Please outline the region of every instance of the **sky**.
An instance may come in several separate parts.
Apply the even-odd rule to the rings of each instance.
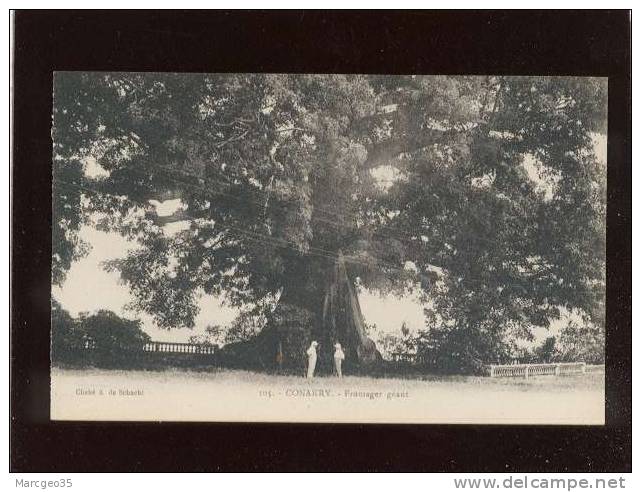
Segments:
[[[118,273],[105,271],[101,264],[105,261],[123,257],[128,250],[136,247],[136,243],[128,241],[117,233],[106,233],[89,226],[82,226],[80,237],[92,246],[89,254],[72,265],[62,286],[52,286],[52,296],[74,316],[81,312],[93,312],[100,309],[108,309],[121,316],[141,320],[144,329],[153,340],[164,341],[186,342],[193,335],[203,334],[205,327],[211,324],[228,325],[239,311],[224,304],[223,299],[204,295],[199,302],[200,311],[194,328],[177,328],[170,330],[158,328],[151,317],[143,313],[130,310],[126,307],[133,299],[128,287],[120,281]],[[400,327],[404,322],[412,333],[424,327],[423,306],[412,296],[401,298],[390,296],[382,297],[373,292],[363,291],[358,295],[364,317],[368,324],[376,324],[380,332],[400,333]],[[560,328],[566,324],[569,318],[566,314],[559,320],[553,322],[549,330],[539,328],[535,332],[535,343],[542,341],[545,337],[557,334]],[[597,136],[594,141],[596,155],[603,164],[607,161],[606,142],[605,136]],[[158,215],[170,215],[177,206],[176,200],[157,204]],[[93,161],[88,161],[85,172],[93,177],[102,174],[101,168]],[[383,184],[394,178],[393,172],[383,169],[378,177]],[[167,227],[180,228],[179,224]]]

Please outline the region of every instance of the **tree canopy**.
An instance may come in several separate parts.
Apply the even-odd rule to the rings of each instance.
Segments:
[[[234,306],[252,307],[258,312],[277,302],[302,308],[317,320],[322,309],[327,273],[339,255],[345,259],[346,275],[355,287],[398,293],[419,288],[424,302],[433,304],[435,328],[447,331],[467,330],[496,346],[510,339],[531,337],[531,326],[547,326],[562,307],[593,315],[603,301],[605,258],[605,167],[594,155],[595,136],[606,131],[607,87],[605,79],[570,77],[428,76],[252,74],[57,73],[54,90],[54,213],[60,232],[54,238],[54,281],[60,281],[71,260],[84,252],[76,234],[80,223],[92,219],[101,230],[116,231],[138,242],[139,248],[110,265],[131,288],[137,308],[153,315],[159,327],[193,326],[200,294],[222,295]],[[107,172],[102,177],[77,176],[78,164],[94,160]],[[179,209],[169,216],[159,214],[158,203],[178,199]]]
[[[150,337],[141,328],[140,320],[131,320],[121,317],[109,310],[100,310],[93,314],[81,313],[77,322],[79,331],[85,337],[93,343],[96,349],[103,351],[111,352],[116,355],[124,351],[132,350],[136,349],[140,350],[146,342],[150,341]]]

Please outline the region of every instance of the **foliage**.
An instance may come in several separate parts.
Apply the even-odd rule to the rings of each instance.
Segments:
[[[251,311],[241,311],[232,322],[230,326],[225,331],[224,343],[233,343],[241,341],[245,341],[250,339],[257,335],[266,324],[266,316],[263,314],[257,314]]]
[[[549,363],[556,362],[559,356],[556,341],[556,337],[552,336],[546,338],[541,345],[535,348],[534,353],[534,357],[537,362],[542,363]]]
[[[55,79],[54,152],[62,166],[93,156],[109,176],[85,181],[87,210],[99,217],[98,226],[138,240],[139,249],[111,264],[133,291],[137,308],[152,314],[160,327],[193,326],[199,294],[223,294],[233,306],[244,306],[277,296],[312,325],[319,323],[327,271],[339,250],[345,254],[351,282],[385,292],[417,287],[438,314],[439,322],[421,337],[422,349],[447,369],[475,367],[480,360],[503,358],[509,340],[531,337],[531,326],[546,326],[559,315],[559,307],[583,309],[590,316],[604,289],[605,229],[605,169],[594,157],[593,136],[604,131],[607,88],[604,79],[569,77],[482,77],[339,75],[60,73]],[[298,346],[307,342],[309,325],[282,320]],[[158,216],[155,202],[177,197],[182,208],[171,217]],[[186,222],[182,231],[171,235],[165,225],[176,220]],[[375,173],[393,169],[394,179],[383,182]]]
[[[63,309],[59,302],[52,298],[51,313],[51,355],[53,361],[66,360],[74,350],[81,348],[84,342],[83,335],[76,322],[67,310]]]
[[[79,237],[79,231],[84,219],[82,214],[81,191],[80,184],[83,180],[83,174],[82,165],[77,161],[64,162],[54,159],[53,164],[53,185],[57,190],[52,196],[52,215],[57,219],[52,222],[52,283],[61,286],[72,263],[83,256],[88,252],[88,244]]]
[[[394,353],[407,354],[412,354],[416,352],[416,342],[415,338],[411,333],[405,322],[403,322],[398,332],[383,332],[376,329],[376,325],[373,325],[374,329],[370,337],[375,341],[378,348],[384,358],[390,358]]]
[[[189,343],[201,345],[218,346],[224,343],[224,339],[225,331],[224,327],[217,325],[208,325],[205,329],[203,334],[190,336],[188,340]]]
[[[496,363],[506,363],[510,361],[513,347],[502,338],[500,331],[482,331],[470,326],[452,328],[444,328],[436,327],[419,333],[416,339],[417,354],[420,362],[427,368],[437,372],[450,374],[481,373],[485,365],[490,361]]]
[[[107,354],[120,355],[124,352],[139,349],[151,338],[141,329],[139,320],[130,320],[122,318],[110,311],[100,310],[94,314],[82,313],[76,320],[56,301],[52,299],[51,335],[52,357],[53,361],[64,360],[69,360],[78,355],[78,350],[84,349],[86,342],[92,343],[97,351]]]
[[[105,310],[100,310],[93,314],[81,313],[78,321],[79,329],[85,337],[95,343],[95,348],[102,352],[118,355],[125,351],[141,349],[146,342],[150,341],[150,337],[141,328],[140,320],[131,320],[120,317],[111,311]]]
[[[559,344],[560,360],[570,362],[582,361],[591,364],[605,364],[605,331],[601,325],[591,323],[581,324],[571,321],[566,328],[562,330],[559,339]]]
[[[191,336],[188,343],[207,345],[221,345],[246,341],[250,340],[257,335],[266,324],[266,319],[265,315],[257,314],[254,311],[248,310],[240,312],[228,327],[217,325],[208,325],[205,329],[204,334]]]

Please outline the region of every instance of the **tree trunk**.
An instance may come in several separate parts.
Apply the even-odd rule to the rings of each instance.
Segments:
[[[285,287],[268,324],[254,340],[227,348],[232,357],[240,361],[240,365],[262,369],[283,370],[303,374],[307,363],[306,351],[314,340],[318,342],[317,374],[332,374],[334,345],[340,343],[345,354],[343,370],[348,372],[370,368],[382,359],[374,343],[365,333],[364,321],[353,283],[348,276],[343,255],[339,252],[337,259],[315,271],[310,267],[292,277],[292,282]]]
[[[322,313],[321,332],[319,336],[324,347],[328,349],[324,354],[331,365],[333,361],[334,343],[340,343],[346,356],[345,367],[364,367],[373,365],[381,359],[380,354],[376,348],[375,343],[366,335],[364,321],[359,302],[354,286],[347,274],[344,258],[339,250],[338,257],[329,275],[326,285]]]

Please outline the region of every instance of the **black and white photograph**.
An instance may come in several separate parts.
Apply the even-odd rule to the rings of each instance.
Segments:
[[[608,82],[606,77],[530,75],[380,75],[374,74],[55,71],[52,90],[51,420],[114,421],[605,425],[605,302]]]

